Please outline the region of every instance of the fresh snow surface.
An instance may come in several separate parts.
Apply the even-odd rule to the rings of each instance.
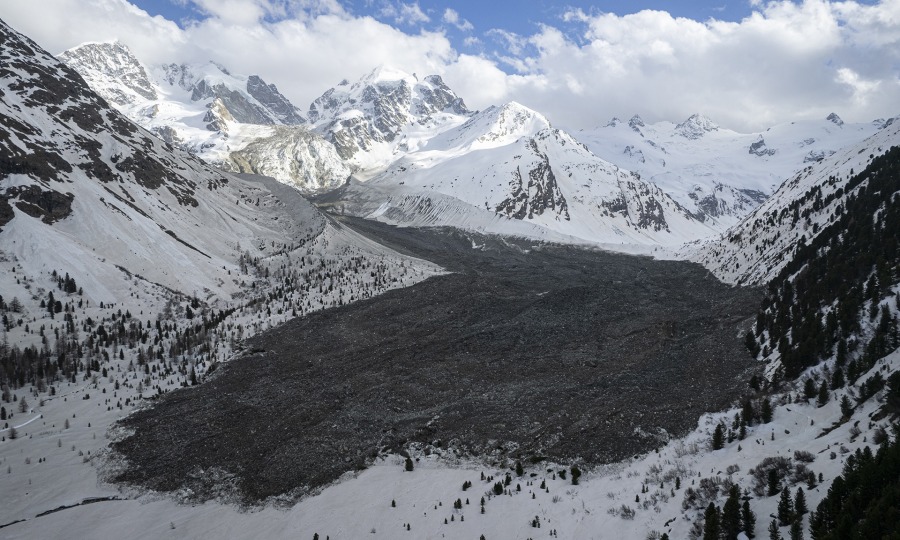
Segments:
[[[859,124],[848,124],[827,119],[779,124],[759,133],[740,133],[720,127],[707,118],[696,115],[679,124],[668,122],[646,124],[636,115],[626,122],[615,118],[603,127],[578,131],[575,135],[596,154],[623,168],[638,173],[644,181],[655,183],[678,202],[693,212],[707,215],[712,224],[720,230],[735,224],[775,190],[784,180],[803,168],[875,133],[884,124],[883,120]]]
[[[841,422],[839,399],[853,388],[836,391],[824,407],[800,399],[802,383],[775,398],[774,422],[749,427],[745,439],[727,443],[722,450],[708,451],[712,429],[720,420],[729,425],[738,409],[705,415],[687,437],[667,441],[666,434],[645,434],[660,439],[659,450],[616,464],[585,470],[578,487],[557,473],[571,464],[526,464],[524,477],[516,477],[512,461],[498,454],[477,462],[457,456],[451,448],[427,454],[412,448],[416,469],[406,473],[401,456],[385,455],[359,474],[348,474],[331,486],[287,509],[272,505],[244,510],[225,501],[181,505],[170,496],[118,489],[102,480],[119,465],[104,450],[110,438],[122,436],[108,426],[143,401],[134,399],[140,377],[126,368],[132,357],[121,361],[113,361],[109,376],[59,385],[57,396],[39,401],[27,387],[17,390],[17,397],[29,399],[30,411],[15,414],[10,422],[18,428],[19,438],[0,442],[0,472],[4,477],[5,504],[0,510],[0,534],[5,538],[310,538],[317,532],[320,538],[479,538],[503,539],[548,537],[553,530],[559,538],[646,538],[650,532],[667,532],[671,538],[684,538],[705,507],[682,507],[687,488],[698,489],[701,480],[731,481],[751,491],[750,505],[757,517],[756,535],[762,537],[779,498],[753,496],[750,470],[768,456],[793,457],[795,450],[807,450],[816,458],[806,466],[825,480],[811,490],[802,482],[809,508],[814,510],[851,451],[872,445],[872,433],[885,422],[869,420],[880,405],[878,395],[857,408],[849,420]],[[878,362],[874,369],[892,372],[900,368],[900,351]],[[501,496],[493,495],[491,487],[510,473],[512,480]],[[119,410],[114,404],[130,398],[134,404]],[[726,495],[721,492],[711,500],[721,505]],[[806,376],[821,376],[821,367],[812,369]],[[157,384],[177,385],[180,377]],[[93,498],[123,499],[88,503]],[[452,507],[456,499],[462,500],[462,510]],[[471,481],[473,488],[461,490],[464,481]],[[485,497],[485,513],[480,512],[480,498]],[[680,477],[681,488],[675,491],[674,478]],[[115,391],[112,379],[124,381]],[[43,516],[39,513],[71,506]],[[536,516],[541,528],[531,527]]]
[[[381,66],[351,84],[346,80],[325,92],[310,105],[308,116],[316,131],[335,144],[339,153],[356,172],[358,179],[367,178],[408,152],[420,149],[432,138],[449,128],[463,124],[471,114],[461,99],[436,74],[421,78],[389,66]]]
[[[485,218],[473,216],[486,212],[541,228],[585,244],[602,245],[629,251],[635,246],[670,247],[716,234],[718,230],[694,216],[655,185],[598,157],[569,134],[551,127],[543,116],[517,103],[510,103],[501,107],[493,107],[472,116],[469,120],[434,137],[418,151],[411,151],[352,191],[355,203],[370,198],[360,215],[382,219],[388,208],[400,209],[408,225],[450,225],[469,229],[473,222],[482,223]],[[446,201],[448,197],[460,200],[459,204],[419,205],[418,201],[440,199]],[[505,227],[492,227],[491,232],[506,233]],[[494,224],[507,221],[493,216]],[[414,215],[416,210],[425,214],[417,219]],[[418,202],[414,205],[409,204],[411,196]],[[440,215],[452,206],[452,213]]]
[[[843,203],[846,193],[841,197],[833,197],[831,201],[817,209],[813,208],[815,198],[806,199],[797,209],[798,217],[807,213],[809,217],[794,221],[794,212],[788,210],[790,205],[814,188],[820,188],[822,201],[843,188],[855,174],[862,172],[873,158],[900,144],[900,122],[892,121],[872,135],[861,141],[841,149],[823,160],[809,164],[784,182],[775,194],[742,221],[731,228],[720,237],[709,242],[685,246],[681,254],[706,266],[723,281],[742,284],[762,284],[776,276],[793,255],[801,238],[808,242],[822,229],[834,220],[834,209]]]
[[[210,62],[203,64],[175,64],[144,66],[123,43],[86,43],[62,53],[60,58],[81,74],[90,87],[130,119],[170,143],[197,155],[209,163],[234,171],[264,174],[309,193],[329,189],[344,182],[351,172],[336,153],[333,146],[303,124],[297,110],[283,96],[275,95],[275,103],[263,103],[248,91],[251,83],[266,84],[261,79],[231,73],[223,66]]]

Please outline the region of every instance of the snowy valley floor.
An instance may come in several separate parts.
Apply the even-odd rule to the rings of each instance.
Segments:
[[[708,448],[713,427],[722,419],[729,425],[736,410],[702,414],[729,406],[746,384],[751,363],[740,346],[739,330],[758,302],[757,292],[724,287],[697,266],[595,252],[534,246],[460,233],[418,233],[353,221],[357,229],[399,251],[435,262],[453,272],[373,299],[303,317],[252,339],[248,347],[258,352],[230,364],[220,374],[198,387],[167,394],[153,407],[130,417],[128,430],[109,427],[134,409],[114,402],[136,399],[139,377],[127,368],[132,358],[109,363],[110,376],[60,383],[55,397],[39,401],[24,387],[16,398],[28,397],[30,411],[12,417],[19,438],[0,442],[0,475],[6,503],[0,511],[0,538],[314,538],[487,538],[645,538],[656,530],[683,539],[710,498],[722,503],[729,480],[751,490],[750,470],[769,456],[793,457],[795,450],[811,451],[815,461],[805,464],[825,481],[807,493],[813,509],[851,451],[871,443],[876,400],[869,400],[842,424],[838,390],[824,407],[799,402],[797,390],[778,395],[773,422],[749,427],[746,437],[712,453]],[[124,471],[106,450],[111,438],[121,440],[134,430],[149,455],[125,448],[135,471],[151,472],[146,478],[165,479],[165,467],[187,467],[178,459],[210,459],[181,477],[194,479],[167,495],[105,482]],[[315,470],[323,487],[293,506],[238,507],[231,486],[277,491],[278,479],[310,478]],[[757,537],[763,536],[778,497],[757,497],[751,493],[751,506],[757,515]],[[312,442],[293,441],[278,434],[305,422],[322,436]],[[189,502],[199,488],[217,488],[222,501]],[[395,452],[410,440],[415,469],[409,473]],[[585,471],[578,486],[559,473],[575,463]],[[363,471],[343,473],[374,451],[379,454]],[[611,465],[591,467],[590,463],[646,452]],[[688,435],[664,442],[659,428]],[[458,455],[458,447],[480,453],[478,460]],[[878,366],[899,367],[897,352]],[[537,455],[557,457],[534,464],[528,457]],[[167,384],[175,386],[185,377],[176,373]],[[689,488],[702,493],[697,498],[684,497]],[[514,469],[519,459],[525,465],[522,477]]]

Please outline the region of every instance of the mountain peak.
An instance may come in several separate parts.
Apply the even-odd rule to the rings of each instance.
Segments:
[[[419,81],[415,74],[411,74],[407,72],[389,65],[381,64],[360,79],[354,86],[361,85],[398,82],[401,81],[406,81],[409,83],[414,84]]]
[[[839,126],[843,126],[844,122],[843,121],[836,113],[832,112],[825,119]]]
[[[348,159],[361,152],[370,152],[377,148],[384,150],[391,146],[401,144],[403,137],[402,133],[408,125],[431,126],[461,122],[460,116],[466,117],[471,115],[463,100],[452,91],[439,75],[428,75],[423,78],[391,66],[380,65],[351,85],[341,84],[326,91],[309,106],[308,117],[319,132],[324,134],[338,149],[341,156]]]
[[[632,130],[642,135],[640,128],[645,126],[645,124],[641,117],[637,114],[633,115],[628,123]]]
[[[719,126],[710,119],[696,112],[686,120],[675,127],[676,132],[689,139],[696,139],[701,137],[706,133],[718,130]]]
[[[128,105],[139,99],[156,100],[158,97],[145,68],[125,44],[117,40],[105,42],[86,42],[68,50],[59,55],[59,59],[80,73],[98,93],[108,101],[121,105]],[[118,88],[101,82],[105,80],[118,82]]]

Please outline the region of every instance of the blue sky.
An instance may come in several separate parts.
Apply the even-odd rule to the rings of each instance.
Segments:
[[[476,31],[485,31],[492,28],[500,28],[522,34],[535,31],[538,24],[559,21],[563,13],[573,8],[579,8],[587,12],[610,12],[622,15],[648,9],[667,11],[675,16],[681,16],[701,20],[712,17],[723,20],[736,21],[749,14],[751,10],[749,1],[718,1],[696,0],[688,2],[677,2],[658,0],[635,1],[621,0],[600,2],[584,0],[554,1],[544,0],[532,0],[525,2],[517,0],[460,0],[449,2],[422,0],[417,3],[426,14],[439,22],[445,9],[451,8],[473,24]],[[173,21],[201,18],[205,15],[193,5],[180,0],[136,0],[132,2],[152,15],[161,15]],[[350,12],[357,15],[368,15],[390,22],[389,17],[380,16],[381,7],[393,3],[386,0],[345,0],[340,3]]]
[[[689,2],[554,0],[458,0],[205,0],[0,0],[0,17],[55,54],[84,42],[120,40],[145,64],[217,62],[236,74],[256,74],[277,87],[302,110],[341,79],[356,80],[381,64],[419,75],[438,74],[475,110],[514,100],[546,115],[554,124],[569,130],[604,125],[613,115],[624,119],[638,113],[647,121],[681,121],[695,113],[702,113],[721,125],[746,132],[760,131],[776,123],[824,118],[833,111],[849,122],[863,122],[900,115],[900,0],[698,0]]]
[[[397,0],[337,0],[350,15],[367,16],[409,32],[422,30],[442,31],[459,51],[491,53],[505,42],[495,31],[499,30],[525,36],[537,33],[543,24],[561,28],[571,39],[579,39],[581,24],[564,21],[564,14],[578,8],[590,15],[605,13],[625,15],[647,9],[665,11],[676,17],[684,17],[700,21],[712,18],[727,21],[738,21],[753,12],[749,0],[728,1],[722,0],[694,0],[687,2],[677,2],[658,0],[631,1],[625,0],[599,1],[581,0],[556,1],[552,0],[460,0],[451,2],[430,0],[409,1]],[[160,15],[183,26],[207,18],[207,14],[194,3],[186,0],[130,0],[133,4],[153,15]],[[416,5],[429,20],[424,21],[417,18],[402,17],[402,5]],[[445,14],[449,8],[460,17],[456,25],[446,22]]]

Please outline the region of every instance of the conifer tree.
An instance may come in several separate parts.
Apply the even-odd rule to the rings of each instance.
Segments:
[[[744,501],[742,508],[741,520],[742,522],[742,529],[748,537],[752,539],[755,538],[755,531],[756,517],[751,509],[748,501]]]
[[[794,502],[793,510],[795,515],[799,520],[808,511],[805,499],[805,495],[802,487],[798,487],[795,497]]]
[[[767,475],[768,485],[768,490],[767,492],[768,496],[772,496],[776,495],[779,491],[779,479],[777,471],[773,468],[768,471]]]
[[[826,381],[823,380],[818,390],[818,394],[817,401],[819,407],[821,407],[828,403],[830,396],[829,389]]]
[[[721,532],[718,508],[712,503],[710,503],[707,508],[704,515],[704,527],[703,540],[720,540],[720,532]]]
[[[762,402],[761,407],[760,415],[762,423],[766,424],[772,421],[773,413],[772,407],[769,398],[764,398]]]
[[[770,523],[768,528],[769,534],[769,540],[782,540],[782,536],[781,536],[779,527],[777,521],[773,519]]]
[[[845,393],[841,399],[840,406],[842,416],[847,417],[851,417],[853,410],[853,406],[848,396]]]
[[[786,486],[781,493],[777,508],[777,515],[779,523],[782,527],[788,525],[793,521],[794,515],[793,502],[790,496],[789,490]]]
[[[717,424],[712,437],[711,445],[713,450],[718,450],[723,448],[724,444],[724,432],[721,423]]]
[[[807,378],[804,384],[804,388],[803,392],[805,399],[809,400],[816,396],[818,391],[816,387],[815,383],[812,378]]]
[[[739,498],[740,494],[738,486],[735,483],[731,488],[727,499],[722,508],[720,528],[722,537],[726,540],[736,540],[738,535],[741,531],[741,511]]]

